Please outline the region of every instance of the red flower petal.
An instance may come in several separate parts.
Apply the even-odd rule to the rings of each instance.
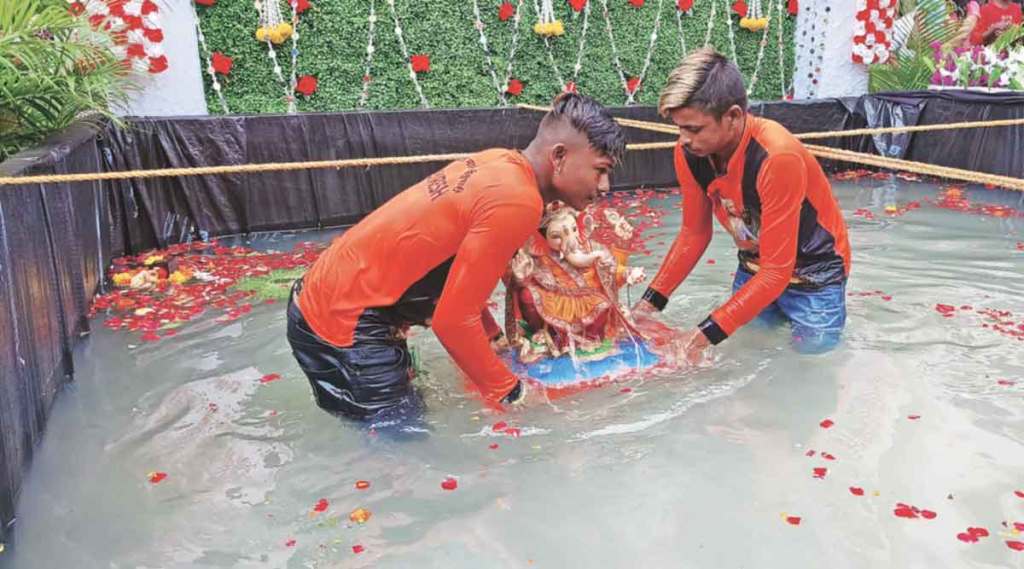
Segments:
[[[515,438],[521,437],[520,436],[522,431],[518,428],[509,427],[505,432],[506,434]]]
[[[1012,386],[1016,383],[1014,382],[1006,379],[1002,379],[997,381],[997,384],[1003,386]]]
[[[641,8],[644,4],[645,0],[628,0],[630,4],[636,8]]]
[[[293,538],[289,538],[285,543],[286,548],[287,547],[294,547],[296,544],[296,540]]]
[[[814,450],[808,450],[805,454],[805,456],[809,457],[813,457],[816,453],[816,451]]]
[[[523,90],[523,83],[518,79],[510,79],[506,91],[509,95],[516,96],[521,94]]]
[[[569,0],[570,5],[575,12],[581,12],[585,7],[587,3],[587,0]]]
[[[316,77],[311,75],[303,75],[298,78],[295,89],[307,98],[317,91],[318,82]]]
[[[316,512],[323,512],[327,510],[329,506],[329,501],[321,497],[312,509]]]
[[[1018,522],[1014,522],[1013,524],[1014,528],[1018,531],[1024,532],[1024,523]]]
[[[736,0],[732,6],[732,10],[742,18],[746,18],[748,11],[748,6],[744,0]]]
[[[835,460],[835,456],[830,454],[831,453],[821,452],[821,457],[826,460],[834,461]]]
[[[167,473],[163,472],[153,472],[149,474],[148,479],[151,484],[157,484],[159,483],[168,477]]]
[[[834,424],[834,422],[830,419],[825,419],[819,423],[820,427],[826,429],[831,428]]]
[[[429,55],[423,54],[417,54],[410,57],[410,61],[413,71],[417,73],[424,73],[430,71],[430,60]]]
[[[280,374],[274,373],[270,373],[272,374],[267,374],[261,377],[260,382],[262,384],[264,384],[279,380],[281,378]]]
[[[968,527],[967,531],[970,535],[978,537],[988,537],[990,534],[986,528],[976,527]]]
[[[917,514],[911,507],[904,504],[897,504],[897,506],[894,510],[894,515],[898,517],[909,518],[916,518],[919,516]]]
[[[311,7],[308,0],[297,0],[295,9],[297,14],[302,14]]]
[[[956,308],[953,306],[939,303],[935,305],[935,310],[941,314],[946,315],[950,315],[955,312]]]
[[[499,448],[499,445],[496,443],[491,443],[488,448],[492,450],[495,450]]]
[[[370,486],[370,482],[364,480],[360,480],[355,482],[355,488],[359,490],[364,490],[369,488]]]
[[[225,75],[229,74],[233,65],[233,59],[230,57],[225,55],[220,52],[214,52],[211,57],[211,65],[216,73],[219,73]]]
[[[920,419],[921,416],[919,415],[908,415],[907,419],[908,418],[910,420],[916,420]]]
[[[628,387],[625,387],[619,390],[620,393],[629,393],[633,391],[632,388]]]
[[[1011,549],[1018,551],[1024,551],[1024,542],[1018,541],[1012,541],[1008,540],[1004,543]]]
[[[693,6],[693,0],[677,0],[677,9],[684,12],[688,12]]]
[[[923,518],[928,519],[933,519],[937,517],[937,515],[935,512],[928,510],[921,510],[920,513]]]
[[[801,517],[795,516],[787,516],[786,519],[787,523],[788,523],[795,526],[800,524],[801,522]]]
[[[632,94],[636,93],[640,86],[640,77],[631,77],[627,79],[626,85],[628,92]]]
[[[452,491],[456,489],[458,485],[457,480],[453,478],[449,477],[443,480],[441,484],[441,488],[445,490]]]
[[[864,491],[862,488],[858,487],[850,487],[849,490],[853,495],[858,496],[862,496],[864,495]]]
[[[971,534],[967,533],[958,533],[956,537],[960,540],[967,543],[975,543],[979,540],[977,537]]]
[[[498,14],[499,20],[503,22],[506,21],[515,15],[515,8],[509,1],[505,1],[500,5]]]
[[[504,431],[508,428],[508,424],[504,421],[499,421],[492,425],[492,430],[496,432],[500,432]]]
[[[1021,498],[1024,498],[1024,491],[1018,490],[1017,490],[1013,492],[1017,496]]]
[[[815,467],[813,471],[814,478],[823,479],[827,474],[827,468],[821,467]]]
[[[352,546],[352,550],[354,554],[358,554],[364,552],[365,550],[364,546],[357,544]]]

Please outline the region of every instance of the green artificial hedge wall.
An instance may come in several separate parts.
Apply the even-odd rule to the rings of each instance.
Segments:
[[[430,107],[492,107],[500,104],[474,24],[473,0],[393,0],[410,54],[429,54],[431,70],[418,76]],[[311,7],[300,16],[297,67],[298,74],[318,77],[318,90],[308,98],[296,94],[298,111],[337,111],[357,108],[362,88],[371,0],[310,0]],[[217,0],[213,6],[196,6],[209,51],[231,56],[234,64],[228,76],[219,76],[230,113],[286,113],[285,89],[274,76],[266,45],[255,40],[259,17],[252,0]],[[387,0],[373,0],[377,15],[368,109],[401,109],[421,106],[400,49]],[[762,33],[739,28],[739,17],[729,9],[732,0],[695,0],[691,14],[681,16],[687,49],[703,46],[713,3],[717,12],[711,42],[722,54],[732,54],[724,15],[732,20],[740,69],[749,80],[755,68]],[[534,0],[523,0],[519,41],[512,76],[524,83],[521,95],[508,98],[509,103],[546,104],[562,89],[551,68],[543,40],[531,30],[537,18]],[[600,0],[589,0],[591,7],[583,64],[576,84],[579,91],[610,105],[625,105],[626,95],[614,64]],[[628,75],[640,75],[660,1],[646,0],[637,8],[627,0],[608,0],[609,13],[624,72]],[[776,8],[752,100],[779,100],[792,81],[794,19],[785,12],[785,1],[763,0],[765,12],[770,1],[782,7],[784,65],[780,70]],[[660,0],[661,24],[647,77],[636,96],[637,104],[655,105],[661,84],[682,55],[675,0]],[[515,24],[512,18],[502,23],[498,16],[501,0],[478,0],[497,75],[503,81]],[[574,12],[566,0],[554,0],[556,15],[565,24],[565,35],[551,40],[555,60],[567,82],[572,76],[584,14]],[[203,74],[210,113],[223,112],[208,75]],[[277,48],[284,75],[290,76],[291,41]],[[282,16],[290,21],[291,10],[286,0],[281,0]]]

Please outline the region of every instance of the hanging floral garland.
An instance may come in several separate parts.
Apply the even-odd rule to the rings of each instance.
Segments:
[[[362,78],[362,89],[358,104],[358,108],[363,108],[367,105],[369,94],[370,85],[372,81],[372,77],[371,73],[373,57],[375,52],[375,47],[374,43],[377,18],[375,10],[375,0],[370,0],[368,20],[368,32],[367,39],[366,56],[364,64],[364,74]]]
[[[199,17],[193,4],[192,8],[197,37],[200,47],[201,55],[206,59],[206,70],[211,79],[211,86],[218,98],[224,114],[230,114],[225,98],[222,91],[222,87],[217,76],[217,71],[214,66],[210,52],[203,33]]]
[[[499,19],[504,14],[509,14],[507,19],[512,17],[514,26],[509,54],[507,59],[508,63],[504,80],[499,80],[485,31],[485,25],[482,19],[478,0],[473,0],[473,5],[475,20],[474,25],[478,32],[480,37],[479,41],[484,52],[486,63],[494,86],[498,93],[499,101],[502,106],[507,106],[506,93],[509,93],[509,83],[512,73],[514,59],[518,41],[520,16],[523,0],[518,0],[518,6],[513,6],[506,1],[499,10]],[[511,10],[505,9],[506,4]]]
[[[684,55],[688,52],[685,37],[683,23],[683,14],[690,15],[693,5],[694,0],[677,0],[677,9],[675,10],[675,14],[677,23],[678,35],[680,40],[681,50],[681,55]]]
[[[819,78],[824,62],[824,55],[827,39],[827,32],[830,24],[831,8],[824,0],[812,0],[810,9],[804,4],[804,16],[798,19],[798,30],[800,34],[797,40],[796,58],[793,83],[795,94],[803,98],[815,98],[818,92]],[[818,33],[819,26],[822,31]]]
[[[561,85],[563,91],[576,92],[576,82],[582,69],[582,62],[586,44],[591,6],[587,0],[568,0],[574,13],[574,18],[578,18],[582,12],[582,21],[580,35],[577,47],[576,57],[571,80],[566,82],[555,60],[550,40],[547,36],[541,36],[544,42],[548,60],[558,84]],[[539,15],[543,10],[538,0],[534,0],[534,11]]]
[[[762,5],[762,0],[751,0],[746,17],[741,17],[739,26],[752,32],[762,31],[768,27],[771,15],[765,16]],[[771,10],[771,4],[769,4],[769,13]]]
[[[298,29],[299,23],[299,4],[298,0],[290,0],[289,3],[292,9],[292,26],[293,32],[291,35],[292,44],[291,53],[290,93],[286,95],[286,100],[288,104],[288,112],[292,113],[296,112],[296,103],[294,93],[298,91],[308,98],[315,92],[317,85],[317,81],[315,77],[307,75],[302,76],[301,78],[297,77],[297,61],[299,53],[298,45],[299,37]]]
[[[778,57],[779,73],[781,89],[781,98],[786,99],[789,93],[789,88],[787,87],[786,76],[785,56],[784,49],[784,30],[782,25],[776,26],[777,37]],[[791,16],[797,16],[796,5],[797,0],[790,0],[788,5]]]
[[[538,13],[538,22],[534,25],[533,29],[536,34],[545,37],[560,36],[564,34],[564,26],[561,20],[556,19],[554,13],[553,0],[541,0],[541,8]]]
[[[885,63],[889,59],[892,47],[892,32],[896,14],[896,0],[857,0],[858,11],[855,17],[852,58],[854,63],[869,64]]]
[[[274,47],[283,43],[294,36],[297,32],[292,24],[283,22],[279,7],[278,0],[256,0],[255,6],[259,16],[259,26],[255,34],[258,41],[266,43],[268,52],[268,57],[272,64],[273,73],[284,90],[284,98],[288,105],[288,112],[295,113],[294,94],[295,83],[286,80],[277,58],[277,52]],[[293,18],[297,18],[293,7]]]
[[[710,44],[713,31],[715,24],[717,4],[716,0],[710,0],[710,14],[707,27],[703,44],[703,47],[708,47]]]
[[[768,0],[769,4],[767,13],[764,17],[765,25],[760,42],[754,70],[749,81],[748,91],[748,95],[752,94],[757,84],[765,50],[768,43],[768,38],[773,9],[775,5],[774,0]],[[782,19],[778,17],[777,27],[782,28]],[[782,8],[780,4],[779,8],[780,12]]]
[[[168,61],[163,51],[162,43],[164,39],[158,5],[151,0],[68,0],[68,10],[73,15],[86,17],[92,26],[110,31],[115,45],[110,49],[126,66],[139,73],[160,74],[168,68]]]
[[[605,23],[605,27],[611,49],[612,59],[626,95],[626,105],[635,104],[635,96],[641,85],[650,65],[660,26],[662,7],[662,0],[658,0],[657,12],[649,39],[648,48],[640,75],[627,77],[622,65],[611,21],[607,0],[602,0],[602,13]]]
[[[737,54],[734,29],[731,16],[728,15],[728,11],[726,11],[727,16],[726,17],[727,28],[730,45],[732,61],[737,62],[739,61]],[[747,12],[747,7],[743,0],[738,0],[734,3],[733,10],[743,18]],[[722,0],[728,5],[728,0]]]
[[[429,57],[421,54],[415,56],[411,56],[405,41],[401,25],[395,7],[395,0],[386,0],[395,26],[395,32],[404,59],[407,63],[409,71],[410,78],[413,83],[421,102],[421,106],[428,109],[430,106],[422,90],[422,87],[418,79],[418,70],[422,72],[429,70]]]

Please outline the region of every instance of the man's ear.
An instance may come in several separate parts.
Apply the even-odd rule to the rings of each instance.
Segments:
[[[553,170],[557,172],[561,170],[562,164],[567,156],[568,150],[564,143],[559,142],[551,146],[549,157],[550,156]]]
[[[724,116],[728,118],[733,122],[737,121],[741,119],[746,115],[745,110],[738,105],[732,105],[726,112]]]

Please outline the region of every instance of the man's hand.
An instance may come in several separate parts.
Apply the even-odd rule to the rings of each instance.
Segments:
[[[698,365],[703,361],[706,349],[711,345],[710,342],[701,330],[696,328],[685,333],[681,334],[674,344],[676,354],[680,362],[685,362],[691,365]]]
[[[633,306],[630,312],[633,317],[649,317],[656,313],[657,309],[652,304],[646,300],[640,298]]]

